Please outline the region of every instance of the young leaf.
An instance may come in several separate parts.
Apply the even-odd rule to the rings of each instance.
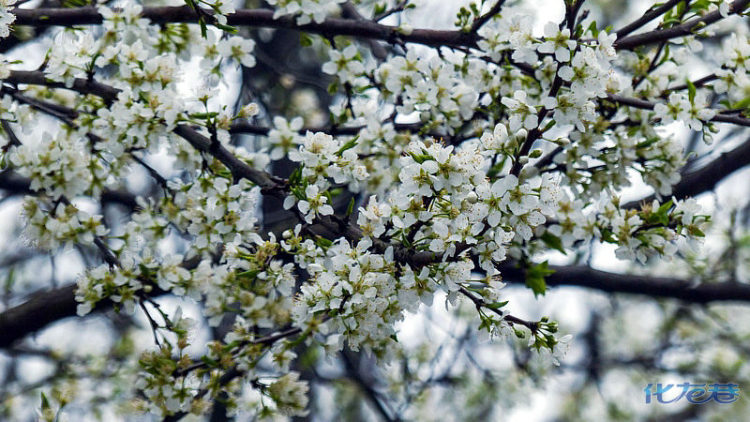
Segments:
[[[532,265],[527,269],[526,276],[526,285],[534,291],[535,296],[546,294],[546,286],[545,277],[554,273],[554,270],[548,269],[548,262],[545,261],[541,263]]]
[[[557,236],[548,231],[544,231],[546,232],[540,237],[543,242],[549,247],[558,251],[566,255],[568,255],[563,246],[562,240]]]
[[[694,84],[688,79],[686,82],[688,88],[689,100],[691,104],[694,104],[694,100],[696,95],[696,88]]]
[[[336,153],[337,156],[341,156],[346,150],[353,148],[357,145],[357,141],[359,137],[359,134],[352,139],[343,145]]]
[[[355,204],[355,200],[354,197],[352,197],[349,202],[348,207],[347,205],[346,216],[348,217],[352,215]]]

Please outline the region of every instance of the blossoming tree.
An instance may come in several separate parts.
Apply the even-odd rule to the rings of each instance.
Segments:
[[[729,148],[748,125],[750,46],[747,35],[747,0],[671,0],[653,5],[630,5],[615,19],[597,2],[558,0],[559,16],[546,23],[524,3],[488,0],[456,7],[453,29],[420,28],[432,5],[413,1],[270,0],[266,3],[217,0],[122,2],[0,0],[1,187],[9,199],[8,231],[20,226],[23,241],[3,250],[6,284],[0,316],[0,343],[9,366],[32,356],[54,366],[36,381],[6,370],[0,409],[7,417],[26,417],[33,408],[46,420],[67,416],[138,417],[149,413],[158,419],[303,416],[315,411],[322,418],[441,419],[435,410],[445,405],[460,420],[483,420],[517,402],[521,387],[553,371],[570,344],[584,343],[587,381],[599,382],[606,367],[628,359],[603,358],[602,338],[638,350],[635,340],[607,338],[637,317],[596,310],[580,340],[570,338],[553,318],[520,318],[506,283],[523,283],[536,296],[545,295],[548,285],[575,285],[606,292],[663,297],[652,339],[664,352],[686,338],[709,336],[713,328],[696,323],[695,334],[678,334],[686,304],[750,300],[741,259],[748,247],[731,226],[726,258],[708,262],[694,251],[711,227],[710,213],[693,199],[750,161],[748,141]],[[75,341],[85,352],[51,347],[42,330],[61,319],[89,320],[103,314],[110,325]],[[591,250],[609,244],[618,259],[643,265],[638,276],[589,268]],[[483,367],[481,354],[496,354],[501,347],[512,367],[501,373]],[[407,334],[445,303],[445,311],[416,339]],[[679,263],[670,277],[649,274],[673,256]],[[743,335],[730,327],[725,339],[740,354]],[[750,379],[743,363],[734,369],[710,375]],[[640,185],[641,199],[624,202],[622,192]],[[677,369],[651,356],[652,371]],[[57,285],[58,274],[74,274],[75,283]],[[449,333],[435,341],[435,324]],[[564,410],[581,418],[585,406]],[[686,374],[703,373],[698,362]]]

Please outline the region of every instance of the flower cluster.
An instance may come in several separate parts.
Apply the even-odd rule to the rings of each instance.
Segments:
[[[671,195],[672,186],[681,180],[679,171],[685,163],[682,145],[669,138],[663,138],[647,130],[648,138],[639,138],[632,136],[626,128],[621,127],[614,130],[598,134],[591,132],[572,132],[569,139],[562,140],[559,152],[554,153],[553,161],[563,172],[564,179],[569,181],[571,186],[577,186],[572,190],[576,195],[586,199],[598,197],[604,190],[629,186],[632,182],[625,170],[631,168],[638,171],[644,181],[651,186],[661,195]]]
[[[18,0],[0,0],[0,38],[4,38],[8,36],[10,32],[9,27],[15,20],[15,15],[14,15],[8,11],[10,7],[14,5]]]
[[[302,128],[304,121],[301,117],[296,117],[289,121],[280,116],[276,116],[273,120],[273,127],[270,131],[267,140],[270,150],[270,159],[277,160],[287,156],[290,151],[296,150],[297,146],[302,143],[302,139],[298,133]]]
[[[231,180],[223,177],[216,177],[212,179],[204,179],[197,183],[185,184],[170,181],[169,186],[174,195],[173,199],[166,204],[166,215],[171,223],[193,236],[192,249],[197,252],[209,251],[218,244],[235,241],[249,241],[255,233],[256,213],[258,190],[247,181],[243,180],[236,184],[231,184]]]
[[[107,170],[86,150],[89,148],[86,141],[67,136],[61,133],[53,136],[45,132],[36,145],[27,143],[11,148],[9,155],[10,162],[19,169],[19,173],[30,178],[30,188],[35,191],[42,191],[53,199],[57,199],[62,196],[73,198],[85,193],[97,195],[107,179]]]
[[[546,221],[544,214],[552,215],[558,188],[554,178],[546,176],[525,180],[509,175],[493,181],[487,180],[484,166],[485,160],[483,152],[475,147],[462,149],[454,153],[454,148],[442,146],[438,143],[412,142],[407,149],[408,156],[401,158],[401,171],[399,175],[402,185],[380,203],[372,197],[366,210],[360,214],[358,223],[366,228],[365,232],[403,240],[407,246],[431,251],[447,258],[469,249],[479,255],[480,264],[491,276],[495,265],[506,258],[506,248],[512,240],[527,241],[533,236],[533,229]],[[451,275],[445,279],[450,281],[451,290],[455,290],[462,278]],[[501,126],[494,131],[501,136],[505,129]],[[458,269],[449,265],[446,272]],[[490,135],[482,137],[489,144]]]
[[[272,234],[268,240],[263,240],[257,234],[252,237],[252,243],[246,247],[231,242],[224,251],[225,264],[221,266],[210,266],[207,261],[203,261],[196,271],[196,278],[202,279],[200,287],[206,298],[206,314],[211,325],[218,325],[227,309],[235,309],[239,317],[236,326],[257,327],[267,329],[286,325],[289,321],[292,294],[295,282],[294,267],[291,263],[284,264],[282,260],[272,259],[282,249]],[[242,337],[235,333],[234,338]]]
[[[499,19],[495,19],[492,25],[486,25],[481,28],[479,32],[482,38],[478,45],[482,50],[487,52],[494,60],[498,60],[508,54],[510,54],[513,60],[530,64],[536,64],[538,60],[536,43],[537,39],[532,35],[533,21],[531,16],[521,13],[504,13]]]
[[[316,23],[322,23],[329,15],[333,14],[339,10],[338,4],[343,3],[343,0],[271,0],[267,3],[274,7],[274,20],[286,15],[297,16],[296,21],[298,25],[304,25],[314,21]]]
[[[673,199],[662,204],[655,200],[650,204],[643,206],[641,210],[625,210],[620,207],[618,197],[604,197],[599,201],[601,212],[591,206],[585,210],[582,201],[564,197],[559,202],[559,219],[546,230],[561,240],[564,246],[569,247],[576,242],[597,239],[617,245],[616,256],[622,259],[637,260],[644,264],[651,256],[670,257],[687,241],[702,237],[708,218],[694,199],[680,201]]]
[[[479,93],[477,88],[483,85],[480,81],[484,78],[493,78],[492,69],[487,72],[479,62],[457,56],[453,57],[453,63],[435,58],[429,59],[421,58],[415,50],[409,50],[405,56],[396,56],[380,64],[374,71],[374,79],[383,85],[381,91],[389,101],[395,99],[397,95],[401,100],[401,104],[395,108],[400,113],[407,115],[415,111],[419,113],[422,121],[431,121],[437,124],[445,125],[450,128],[459,126],[461,122],[471,117],[479,104]]]
[[[285,209],[290,209],[297,203],[300,212],[304,215],[307,222],[311,223],[314,217],[318,215],[330,215],[334,212],[325,191],[331,186],[329,179],[338,184],[348,184],[349,189],[354,192],[358,191],[361,182],[367,179],[368,173],[366,167],[358,161],[358,156],[354,149],[356,145],[356,139],[344,142],[335,139],[331,136],[322,132],[314,133],[308,132],[299,150],[290,150],[289,159],[300,164],[298,187],[292,190],[293,195],[288,196],[284,203]]]
[[[287,416],[305,416],[308,412],[305,410],[308,402],[308,398],[306,394],[309,389],[309,387],[306,381],[299,381],[299,372],[290,372],[272,383],[268,388],[269,395],[274,401],[280,413]]]
[[[396,350],[394,324],[402,319],[404,311],[416,311],[420,303],[430,304],[443,274],[453,274],[458,267],[466,268],[465,263],[439,264],[415,272],[411,267],[396,263],[394,256],[394,248],[390,247],[382,253],[369,252],[374,243],[367,239],[360,240],[354,247],[342,239],[333,244],[316,245],[309,239],[302,239],[299,225],[294,231],[285,233],[282,245],[285,250],[295,255],[295,262],[312,275],[310,281],[302,286],[300,294],[295,301],[292,315],[296,325],[305,328],[306,332],[318,333],[325,337],[326,349],[330,352],[340,351],[345,342],[355,350],[363,348],[375,354],[385,361],[392,359]],[[469,276],[469,272],[457,274],[457,278]],[[325,317],[325,323],[321,325],[320,319]]]
[[[351,44],[345,48],[340,52],[336,50],[331,50],[329,54],[331,60],[323,64],[322,71],[330,75],[336,75],[340,80],[350,82],[355,81],[365,70],[358,51],[355,45]]]
[[[702,91],[690,96],[680,93],[671,93],[667,102],[656,104],[654,110],[657,118],[668,124],[674,121],[681,121],[686,123],[691,130],[702,131],[704,123],[714,117],[716,112],[709,107],[706,93]]]
[[[62,245],[70,246],[75,244],[92,245],[96,236],[106,235],[108,231],[101,221],[102,217],[98,215],[93,215],[81,210],[74,205],[58,202],[54,205],[47,207],[35,200],[29,199],[24,202],[23,213],[26,223],[24,230],[24,236],[35,246],[44,250],[54,250]]]

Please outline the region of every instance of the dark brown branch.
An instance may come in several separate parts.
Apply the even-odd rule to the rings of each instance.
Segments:
[[[30,180],[9,170],[0,173],[0,189],[17,194],[34,194],[30,187],[31,183]],[[120,204],[129,210],[133,210],[137,207],[136,196],[126,191],[104,190],[101,195],[101,201],[105,203]]]
[[[178,125],[173,132],[187,141],[200,152],[209,153],[224,164],[231,172],[235,178],[246,178],[267,191],[275,191],[279,186],[276,180],[266,172],[255,169],[229,152],[225,147],[212,141],[187,125]],[[88,79],[77,78],[70,89],[80,93],[97,95],[110,103],[116,99],[119,89]],[[41,71],[14,71],[5,79],[6,83],[40,85],[58,88],[67,88],[64,84],[47,80]]]
[[[614,102],[618,104],[641,109],[653,110],[655,105],[655,104],[649,101],[637,98],[633,98],[610,94],[607,96],[607,100]],[[732,115],[718,113],[709,121],[716,122],[737,124],[735,125],[750,127],[750,119],[737,115]]]
[[[692,82],[693,86],[697,87],[701,87],[707,83],[718,79],[718,76],[715,74],[711,74],[704,77],[698,79]],[[683,90],[688,88],[688,84],[685,83],[668,89],[668,91],[674,91]]]
[[[62,319],[76,315],[77,304],[74,293],[76,288],[75,283],[60,288],[35,294],[22,304],[6,310],[0,314],[0,348],[6,348],[12,345],[15,341],[41,329],[52,323]]]
[[[549,286],[578,286],[610,293],[620,293],[646,295],[655,298],[665,298],[682,300],[686,302],[704,304],[712,302],[745,302],[750,301],[750,285],[735,283],[705,283],[696,285],[690,281],[676,278],[615,273],[598,270],[583,266],[549,266],[555,272],[544,279]],[[524,283],[525,278],[522,269],[506,265],[500,268],[502,274],[505,281]]]
[[[367,382],[359,371],[359,367],[355,365],[347,351],[342,351],[340,355],[345,367],[347,373],[347,377],[357,385],[369,402],[372,403],[375,409],[384,421],[391,422],[399,421],[401,420],[397,415],[391,416],[392,413],[394,413],[390,406],[387,406],[382,400],[381,394],[376,391],[374,387]]]
[[[686,302],[703,304],[713,302],[750,302],[750,285],[734,283],[723,283],[694,285],[686,280],[675,278],[622,274],[597,270],[582,266],[549,266],[556,272],[546,277],[546,283],[550,286],[577,286],[610,293],[623,293],[682,300]],[[7,348],[16,341],[59,320],[76,315],[75,285],[69,285],[53,290],[37,293],[24,303],[0,313],[0,348]],[[511,265],[504,265],[500,269],[505,281],[523,283],[525,278],[522,270]],[[111,302],[105,301],[97,304],[96,311],[103,310],[111,306]],[[261,341],[276,341],[275,336],[289,336],[290,332],[281,332]],[[295,328],[292,334],[299,333]],[[164,292],[157,292],[153,297]]]
[[[281,17],[277,19],[273,18],[274,11],[266,9],[241,9],[227,16],[227,25],[257,27],[280,28],[314,33],[329,37],[340,35],[382,40],[390,43],[397,40],[433,46],[461,46],[470,47],[476,44],[477,36],[459,31],[448,30],[414,29],[410,34],[402,34],[397,27],[362,20],[329,18],[322,23],[313,23],[302,25],[296,24],[296,17],[290,16]],[[39,27],[102,24],[102,17],[94,7],[84,7],[82,8],[61,8],[17,9],[12,12],[16,15],[15,24]],[[142,16],[157,24],[174,23],[198,23],[198,14],[187,6],[178,7],[144,7]]]
[[[700,194],[701,193],[713,190],[718,183],[731,174],[740,169],[750,164],[750,140],[749,140],[729,151],[721,154],[715,159],[706,165],[695,170],[682,173],[681,181],[674,186],[672,195],[678,199],[682,199]],[[637,208],[644,202],[649,203],[655,199],[655,195],[651,195],[647,197],[636,201],[629,202],[623,205],[624,208]]]
[[[506,313],[496,308],[488,307],[487,304],[483,298],[474,294],[466,288],[460,285],[460,292],[474,303],[477,309],[485,308],[496,314],[506,321],[511,325],[522,325],[529,329],[532,333],[536,333],[539,328],[539,323],[527,321]]]
[[[474,20],[471,26],[470,32],[475,33],[485,24],[495,16],[499,13],[502,7],[506,0],[497,0],[490,10],[485,14],[478,17]]]
[[[363,126],[338,126],[334,127],[303,127],[297,132],[303,135],[308,132],[323,132],[333,136],[348,135],[352,136],[357,134],[366,127]],[[245,122],[235,122],[230,127],[229,132],[232,134],[249,134],[266,136],[270,132],[271,128],[252,124]],[[395,123],[393,128],[397,131],[419,132],[425,125],[421,123]],[[435,137],[440,137],[447,136],[447,134],[431,133],[429,135]]]
[[[71,87],[66,87],[64,83],[49,81],[41,71],[12,71],[10,75],[4,79],[4,83],[17,84],[41,85],[53,88],[62,88],[74,90],[80,93],[91,94],[98,96],[107,101],[111,102],[116,99],[119,90],[113,87],[90,80],[80,78],[76,79]]]
[[[341,6],[343,15],[346,18],[361,21],[369,21],[360,14],[355,5],[348,1]],[[388,51],[380,44],[376,40],[370,39],[368,45],[374,57],[381,61],[386,59],[388,56]]]
[[[652,7],[639,18],[615,32],[618,39],[623,38],[642,27],[654,19],[662,15],[679,3],[686,0],[671,0],[655,8]]]
[[[676,26],[665,29],[651,31],[622,38],[618,38],[614,45],[616,49],[625,50],[632,50],[638,47],[649,45],[679,37],[692,35],[696,31],[723,19],[718,9],[702,17],[693,19]],[[730,14],[734,14],[743,11],[747,6],[750,0],[735,0],[730,7]]]
[[[437,47],[475,47],[479,38],[475,33],[452,30],[415,29],[407,34],[401,32],[398,27],[353,19],[328,18],[323,22],[298,25],[294,16],[286,16],[274,20],[272,10],[262,9],[241,9],[227,16],[227,24],[237,26],[281,28],[319,34],[328,37],[340,35],[368,39],[382,40],[391,43],[405,42],[422,44]],[[94,7],[84,7],[82,8],[60,8],[14,9],[16,17],[15,24],[38,27],[59,26],[93,25],[102,23],[102,17]],[[615,43],[615,48],[628,50],[682,36],[690,35],[696,30],[719,21],[722,17],[718,10],[704,16],[667,29],[651,31],[618,39]],[[198,23],[198,14],[187,6],[178,7],[145,7],[142,16],[157,24],[174,23]],[[731,14],[744,10],[750,0],[736,0],[731,7]]]

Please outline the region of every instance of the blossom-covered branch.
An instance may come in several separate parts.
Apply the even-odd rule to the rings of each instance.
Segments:
[[[618,39],[615,43],[616,48],[627,50],[633,49],[637,47],[648,45],[683,36],[688,36],[705,27],[714,23],[731,14],[739,14],[744,12],[750,2],[749,0],[736,0],[730,4],[725,2],[721,9],[717,10],[675,26],[664,29],[659,29],[639,34],[627,36],[621,39],[618,32]]]
[[[746,93],[749,87],[750,43],[745,33],[724,35],[710,60],[701,52],[703,28],[721,20],[738,23],[747,1],[672,2],[655,7],[616,35],[590,18],[582,0],[566,1],[564,17],[536,32],[535,18],[504,2],[471,4],[458,10],[453,31],[379,24],[384,16],[407,17],[414,6],[409,1],[374,5],[374,10],[343,0],[269,0],[267,10],[236,9],[226,0],[185,0],[185,7],[144,7],[135,2],[70,9],[23,9],[0,3],[0,38],[26,26],[49,28],[39,41],[47,53],[18,61],[0,55],[0,153],[8,192],[25,195],[17,206],[22,234],[29,244],[54,256],[72,247],[99,250],[100,259],[82,264],[75,285],[37,295],[0,313],[0,345],[9,345],[61,318],[109,309],[143,316],[154,340],[123,361],[128,404],[170,420],[205,414],[218,401],[229,417],[247,412],[258,418],[306,415],[309,385],[294,368],[301,358],[363,351],[385,364],[404,354],[399,322],[441,299],[455,318],[466,318],[483,336],[528,338],[527,350],[558,365],[570,339],[552,319],[526,320],[508,314],[504,283],[521,282],[538,297],[553,285],[577,285],[610,292],[639,293],[697,303],[750,299],[742,284],[690,284],[677,278],[614,274],[576,265],[589,249],[603,243],[614,245],[614,257],[647,265],[656,260],[687,258],[711,227],[711,217],[695,199],[684,197],[685,146],[671,126],[674,122],[695,131],[708,146],[727,123],[739,131],[748,126]],[[620,192],[641,182],[666,199],[622,206]],[[288,70],[284,60],[308,60],[324,83]],[[141,175],[153,189],[136,198],[116,194]],[[276,37],[290,37],[298,58],[276,58]],[[684,65],[692,60],[712,65],[699,80]],[[157,297],[168,294],[193,310],[171,309]],[[549,253],[568,255],[568,265],[549,266]],[[198,339],[199,323],[211,327],[212,339]],[[126,210],[103,205],[115,200],[137,204]],[[636,30],[659,18],[657,29],[637,35]],[[290,223],[268,232],[269,221],[286,220]],[[48,316],[33,318],[49,302]],[[253,31],[246,28],[277,28],[291,31]],[[239,75],[243,86],[232,101]]]
[[[476,42],[476,35],[453,30],[438,30],[424,29],[402,30],[398,27],[366,21],[351,19],[327,18],[323,23],[313,22],[301,25],[292,17],[282,17],[274,18],[274,11],[265,9],[239,9],[225,16],[227,25],[290,29],[328,36],[342,35],[381,40],[391,42],[396,40],[433,46],[473,46]],[[103,18],[97,8],[83,7],[82,8],[16,9],[12,12],[16,15],[15,24],[41,27],[54,25],[65,26],[102,24]],[[142,16],[157,24],[174,23],[197,23],[199,15],[187,6],[166,7],[143,7]]]
[[[695,284],[688,280],[677,278],[646,276],[608,272],[580,266],[549,266],[553,272],[545,278],[547,284],[554,287],[582,287],[596,291],[668,298],[680,300],[687,303],[750,302],[750,289],[747,285],[734,283],[713,283]],[[62,319],[76,316],[75,285],[68,285],[57,289],[38,293],[22,304],[0,313],[0,348],[8,347],[17,341],[49,325]],[[526,279],[522,270],[512,265],[500,267],[508,282],[524,284]],[[107,310],[111,304],[101,303],[96,307],[96,311]]]
[[[403,30],[398,27],[390,26],[362,20],[328,18],[324,21],[299,25],[293,17],[274,17],[273,10],[257,9],[240,9],[226,15],[226,24],[237,26],[249,26],[290,29],[330,36],[341,35],[375,39],[391,42],[396,40],[433,46],[447,46],[474,47],[478,39],[474,32],[416,29]],[[701,29],[720,20],[725,15],[743,12],[750,0],[736,0],[724,14],[718,10],[680,25],[665,29],[660,29],[641,34],[626,36],[621,35],[615,43],[615,48],[628,50],[637,47],[692,34],[697,29]],[[15,9],[16,24],[42,27],[55,25],[64,26],[101,24],[103,19],[101,15],[95,8],[84,7],[80,8]],[[142,16],[157,24],[190,22],[194,23],[198,21],[200,15],[186,5],[176,7],[147,7],[143,9]],[[495,15],[492,10],[475,21],[479,23],[474,29],[479,29],[486,20]],[[649,16],[649,20],[659,16],[656,12]],[[494,7],[501,8],[503,2],[499,1]]]

